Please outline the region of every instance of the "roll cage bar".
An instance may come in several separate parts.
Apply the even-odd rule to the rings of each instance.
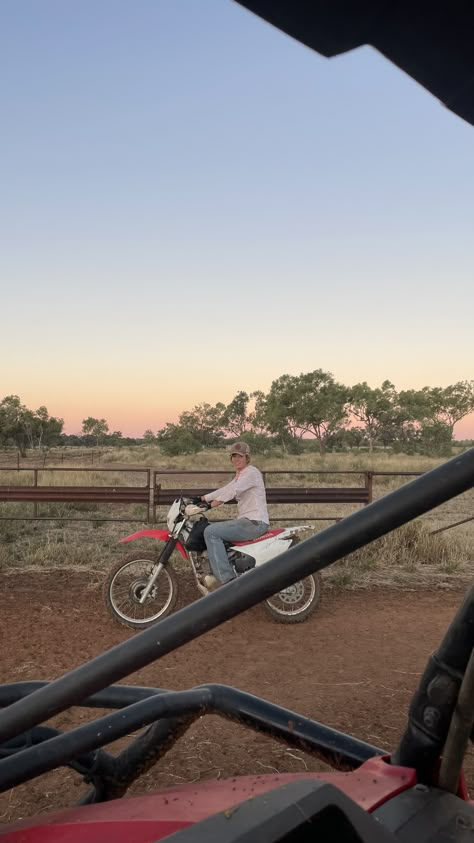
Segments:
[[[471,449],[299,544],[266,565],[260,567],[109,650],[52,682],[15,683],[0,687],[0,790],[7,789],[65,763],[79,771],[92,786],[86,797],[86,802],[104,801],[123,794],[132,782],[162,756],[199,715],[217,713],[312,753],[338,769],[352,770],[382,750],[237,689],[220,685],[206,685],[179,692],[112,684],[228,620],[309,574],[323,569],[333,562],[474,486],[474,449]],[[412,702],[405,732],[391,762],[416,769],[420,781],[431,782],[437,774],[439,757],[448,737],[463,681],[472,680],[472,667],[468,670],[474,643],[474,589],[469,591],[436,654],[431,657]],[[103,707],[119,710],[64,734],[40,724],[71,706]],[[457,777],[474,716],[473,698],[468,695],[465,710],[470,726],[463,745],[450,753],[449,778]],[[116,757],[103,750],[105,745],[139,727],[149,727]]]

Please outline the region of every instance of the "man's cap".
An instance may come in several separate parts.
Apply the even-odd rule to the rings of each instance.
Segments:
[[[231,455],[235,454],[248,456],[250,453],[250,448],[248,444],[244,442],[237,442],[225,448]]]

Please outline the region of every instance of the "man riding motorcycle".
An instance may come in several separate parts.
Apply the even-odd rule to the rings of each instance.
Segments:
[[[246,442],[237,442],[227,447],[232,464],[236,470],[236,475],[230,482],[220,489],[202,496],[201,500],[209,504],[213,508],[235,499],[238,506],[238,518],[207,525],[204,534],[204,539],[208,552],[212,573],[204,578],[205,587],[211,590],[234,579],[236,574],[229,560],[224,541],[238,542],[256,539],[263,535],[269,528],[269,520],[264,482],[261,472],[254,466],[250,464],[250,448]]]

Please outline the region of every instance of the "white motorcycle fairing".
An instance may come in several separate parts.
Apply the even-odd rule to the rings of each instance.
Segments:
[[[304,526],[279,529],[269,530],[260,537],[251,541],[239,542],[232,545],[227,550],[245,554],[254,558],[257,566],[262,564],[279,555],[291,547],[293,537],[296,533],[310,529],[311,525],[304,525]]]

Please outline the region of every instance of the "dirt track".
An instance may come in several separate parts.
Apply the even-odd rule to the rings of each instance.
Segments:
[[[321,607],[307,623],[291,627],[274,624],[258,607],[131,676],[127,683],[181,689],[205,682],[217,682],[234,685],[390,750],[395,745],[404,726],[408,702],[427,657],[437,645],[461,598],[461,593],[445,592],[324,592]],[[42,574],[19,582],[12,576],[0,579],[0,638],[2,645],[0,682],[11,682],[33,679],[53,679],[135,633],[116,624],[105,612],[99,583],[90,583],[84,575]],[[292,772],[323,768],[315,759],[214,716],[201,718],[162,761],[132,787],[135,793],[184,782],[249,773],[260,774],[276,770]],[[76,802],[86,788],[75,773],[67,770],[50,774],[0,796],[0,823]],[[81,709],[60,716],[60,728],[69,728],[90,717]],[[467,777],[474,786],[474,764],[467,758]],[[188,585],[183,600],[195,599]]]

